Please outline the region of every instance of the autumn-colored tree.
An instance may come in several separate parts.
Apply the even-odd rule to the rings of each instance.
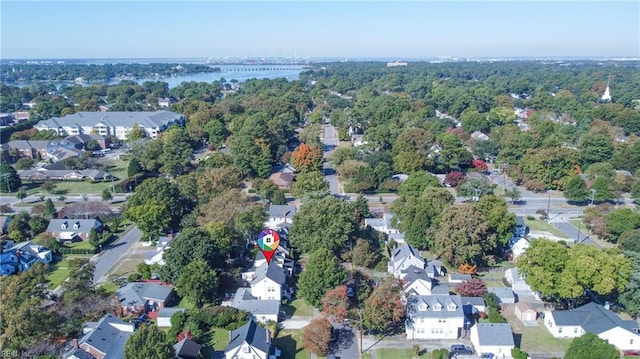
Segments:
[[[477,171],[482,172],[486,172],[488,169],[488,167],[485,161],[478,159],[473,159],[471,162],[472,165]]]
[[[316,146],[310,146],[302,142],[293,152],[291,158],[291,162],[295,169],[299,172],[305,172],[319,170],[321,169],[323,160],[323,156],[322,149]]]
[[[455,287],[456,292],[461,296],[474,297],[480,297],[484,296],[487,292],[487,286],[485,282],[480,279],[475,278],[463,282],[459,284]]]
[[[331,338],[331,332],[332,324],[325,318],[319,318],[312,321],[304,328],[302,336],[302,344],[305,349],[310,352],[323,357],[327,356],[329,349],[329,345]]]
[[[394,331],[402,323],[404,318],[405,306],[402,300],[402,288],[398,280],[393,277],[389,276],[384,278],[369,298],[365,300],[363,314],[363,325],[365,329],[388,333]]]
[[[342,322],[347,316],[349,305],[349,299],[347,295],[347,285],[340,285],[328,291],[321,300],[322,302],[322,311],[324,315],[338,322]]]
[[[464,274],[475,274],[477,270],[477,265],[463,264],[458,267],[458,272]]]
[[[445,183],[446,183],[452,187],[456,187],[463,181],[465,176],[462,172],[458,171],[454,171],[447,173],[445,176]]]

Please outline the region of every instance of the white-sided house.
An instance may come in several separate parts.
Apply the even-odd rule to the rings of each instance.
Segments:
[[[33,244],[32,241],[27,241],[15,244],[11,241],[8,241],[0,251],[0,275],[9,275],[16,274],[29,269],[36,263],[39,262],[46,264],[50,263],[52,260],[52,251],[37,244]]]
[[[40,122],[33,127],[40,131],[45,130],[55,130],[60,136],[68,136],[93,133],[104,136],[114,136],[121,140],[126,140],[129,133],[136,124],[145,131],[146,137],[151,138],[157,138],[159,134],[165,131],[172,125],[184,125],[185,119],[184,115],[164,110],[151,112],[137,111],[139,112],[79,112],[62,117],[55,117]]]
[[[407,339],[458,339],[461,335],[464,323],[464,314],[460,296],[454,295],[429,295],[425,296],[412,296],[407,298],[406,310],[407,318],[405,322],[405,328]]]
[[[517,268],[510,268],[505,271],[505,278],[507,282],[511,284],[511,288],[514,292],[523,291],[531,292],[531,288],[522,277],[519,273]]]
[[[293,218],[297,211],[296,207],[291,205],[276,205],[270,204],[268,210],[268,218],[266,222],[265,220],[264,227],[271,229],[276,230],[287,224],[290,225],[292,224]]]
[[[530,247],[530,243],[528,239],[522,237],[516,241],[511,245],[511,249],[513,256],[514,260],[524,254],[526,250]]]
[[[511,358],[511,351],[515,346],[513,334],[510,324],[506,323],[478,323],[471,328],[470,340],[474,347],[477,355],[487,354],[491,353],[497,358]]]
[[[274,300],[281,301],[283,296],[283,291],[286,291],[286,276],[284,270],[273,261],[269,264],[265,263],[255,269],[255,277],[250,281],[251,295],[261,300]]]
[[[435,285],[433,280],[423,268],[411,266],[409,268],[405,269],[400,272],[400,278],[405,296],[420,295],[428,295],[432,294],[432,290]]]
[[[419,268],[425,268],[425,263],[418,250],[406,243],[402,243],[393,251],[391,259],[388,264],[388,272],[398,278],[400,278],[402,270],[405,270],[412,266]]]
[[[493,293],[494,294],[498,297],[499,303],[504,304],[514,304],[516,301],[515,295],[512,289],[507,287],[488,287],[487,289],[489,293]]]
[[[614,345],[621,350],[640,350],[640,339],[638,323],[632,320],[623,320],[616,314],[595,303],[589,303],[575,309],[566,311],[551,311],[545,312],[544,324],[553,336],[557,338],[573,338],[578,337],[586,333],[592,333]]]
[[[165,263],[163,256],[165,251],[170,248],[170,243],[175,237],[162,236],[158,240],[156,250],[152,252],[147,252],[145,256],[144,262],[149,265],[157,264],[164,265]]]
[[[70,240],[76,237],[80,237],[83,240],[87,240],[89,236],[89,233],[92,228],[99,232],[102,231],[103,223],[97,218],[88,219],[72,218],[66,218],[62,219],[51,219],[47,228],[46,232],[56,237],[60,241]]]
[[[158,327],[171,327],[171,319],[173,315],[180,312],[183,312],[187,309],[183,308],[177,307],[172,307],[170,308],[162,308],[158,311],[156,323]]]
[[[237,309],[246,311],[250,313],[255,321],[265,324],[270,320],[278,323],[278,317],[280,310],[280,306],[281,302],[278,300],[262,300],[251,295],[251,288],[243,287],[237,289],[232,301],[229,303],[223,302],[223,305],[227,305]]]
[[[259,326],[251,317],[248,323],[237,329],[230,332],[230,339],[229,343],[225,349],[225,359],[274,359],[280,357],[280,351],[273,344],[269,330]]]

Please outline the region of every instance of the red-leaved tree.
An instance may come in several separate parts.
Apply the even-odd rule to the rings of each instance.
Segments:
[[[333,289],[327,291],[323,298],[321,299],[323,307],[322,308],[322,312],[329,318],[331,318],[335,321],[340,322],[344,320],[347,316],[349,305],[349,299],[347,295],[347,285],[340,285]]]
[[[463,181],[465,176],[462,172],[458,171],[454,171],[447,173],[445,176],[445,182],[451,186],[452,187],[456,187]]]
[[[487,292],[487,287],[485,282],[481,279],[473,278],[475,279],[468,280],[461,283],[456,286],[455,289],[458,294],[462,296],[475,297],[480,297],[484,296]]]
[[[310,322],[304,329],[302,335],[302,344],[305,349],[310,352],[323,357],[327,356],[329,349],[329,345],[331,338],[331,323],[325,318],[318,318]]]
[[[478,159],[473,159],[471,163],[473,167],[477,170],[481,172],[485,172],[488,171],[488,167],[485,161]]]

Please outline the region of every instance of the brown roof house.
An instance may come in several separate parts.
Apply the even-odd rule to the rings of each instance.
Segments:
[[[158,283],[140,282],[127,283],[127,284],[116,291],[116,295],[119,301],[119,306],[118,311],[120,315],[128,315],[130,314],[137,315],[149,312],[154,312],[165,307],[173,298],[173,287],[168,285],[163,285]]]
[[[277,172],[273,174],[268,178],[272,181],[281,189],[290,189],[295,177],[293,173],[289,173]]]

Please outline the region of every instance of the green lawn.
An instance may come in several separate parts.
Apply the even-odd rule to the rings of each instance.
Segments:
[[[70,248],[81,249],[94,249],[94,247],[88,242],[90,241],[82,241],[78,242],[75,242],[68,245],[66,247]]]
[[[530,220],[525,218],[525,223],[530,229],[530,231],[540,231],[547,232],[555,236],[562,237],[566,238],[566,235],[561,231],[552,225],[548,223],[544,220]]]
[[[310,353],[306,351],[302,348],[302,330],[281,330],[274,342],[277,347],[281,349],[282,353],[281,357],[289,359],[310,359]]]
[[[313,316],[313,308],[304,298],[294,299],[290,304],[282,306],[282,310],[286,312],[290,316],[296,315],[297,316]]]
[[[414,353],[412,349],[400,349],[382,348],[380,349],[376,349],[376,355],[377,359],[411,359],[415,357]],[[429,354],[423,353],[418,357],[423,358],[430,358]]]
[[[571,339],[566,339],[554,338],[549,332],[545,326],[542,324],[536,327],[523,327],[523,331],[522,335],[520,348],[526,352],[565,352],[568,348],[571,342]]]
[[[178,305],[176,307],[184,308],[189,309],[194,309],[195,307],[195,305],[190,301],[186,298],[182,298]]]
[[[60,261],[56,262],[49,265],[51,272],[48,277],[50,284],[50,289],[54,289],[64,281],[68,277],[69,273],[68,264],[68,260],[66,256],[65,258]]]
[[[106,292],[112,294],[114,294],[119,287],[118,285],[110,281],[108,281],[100,285],[100,289],[101,288]]]

